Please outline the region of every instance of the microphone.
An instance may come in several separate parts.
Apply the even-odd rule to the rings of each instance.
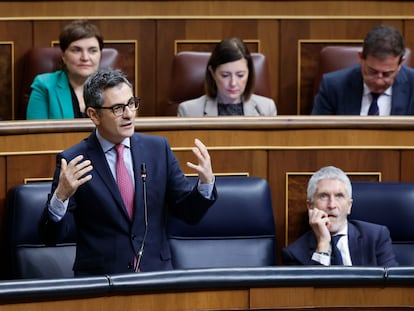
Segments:
[[[144,219],[145,225],[144,234],[141,246],[136,256],[137,260],[135,268],[135,272],[139,272],[140,270],[140,265],[144,251],[145,243],[147,235],[148,227],[148,216],[147,199],[147,195],[146,182],[147,174],[146,165],[145,163],[141,163],[141,177],[143,184],[143,191],[144,211]]]

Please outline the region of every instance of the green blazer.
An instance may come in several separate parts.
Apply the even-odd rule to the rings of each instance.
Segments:
[[[26,115],[26,119],[57,119],[74,118],[74,114],[72,102],[72,98],[67,75],[65,71],[59,70],[52,73],[45,73],[36,76],[31,86],[32,89],[29,100]]]

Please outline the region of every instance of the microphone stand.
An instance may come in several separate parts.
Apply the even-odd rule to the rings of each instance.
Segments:
[[[146,171],[146,167],[145,163],[141,163],[141,176],[143,184],[143,190],[144,210],[144,215],[145,229],[143,238],[141,246],[137,254],[137,262],[135,268],[135,272],[140,272],[140,265],[144,251],[144,248],[148,230],[148,215],[147,200],[146,179],[147,175]]]

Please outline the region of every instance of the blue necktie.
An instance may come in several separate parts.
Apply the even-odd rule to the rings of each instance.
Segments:
[[[378,103],[377,103],[379,96],[382,94],[376,93],[371,92],[372,100],[371,104],[368,111],[368,115],[379,115],[379,112]]]
[[[332,250],[331,257],[331,265],[343,265],[343,262],[342,257],[340,251],[337,246],[338,240],[344,235],[336,235],[331,237]]]

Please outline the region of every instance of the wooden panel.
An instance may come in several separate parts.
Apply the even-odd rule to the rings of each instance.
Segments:
[[[4,120],[11,120],[14,116],[13,114],[16,100],[20,94],[20,88],[23,70],[23,64],[21,60],[23,55],[32,45],[32,31],[31,22],[25,21],[0,21],[0,40],[1,44],[0,59],[1,74],[0,79],[0,118]]]
[[[267,152],[263,150],[211,150],[209,151],[212,161],[212,166],[215,174],[219,175],[222,174],[233,174],[246,173],[251,176],[261,177],[267,179]],[[191,151],[174,150],[175,153],[185,174],[190,174],[195,172],[186,166],[186,162],[195,162],[195,157]]]
[[[401,181],[406,182],[410,182],[414,181],[414,151],[410,150],[403,150],[401,153]]]
[[[11,155],[7,156],[7,189],[8,189],[16,185],[24,183],[26,179],[34,179],[49,178],[53,177],[54,172],[56,164],[56,154],[49,154],[38,154],[16,155]]]
[[[154,310],[171,311],[194,310],[246,310],[249,304],[248,297],[248,289],[242,290],[216,290],[215,289],[202,291],[176,292],[167,293],[163,292],[158,293],[121,295],[114,295],[96,298],[74,299],[38,302],[32,302],[2,305],[0,309],[4,310],[51,311],[59,310],[64,311],[84,311],[95,310],[106,311],[121,310],[125,311],[134,310]]]
[[[13,55],[13,43],[4,41],[0,43],[0,55],[2,56],[0,59],[0,119],[11,119],[13,115],[13,86]]]
[[[217,40],[175,40],[174,45],[174,54],[184,51],[205,52],[212,52],[215,47],[221,40],[215,39]],[[251,53],[256,52],[260,52],[260,41],[256,40],[244,39],[245,44]]]
[[[0,17],[8,18],[13,17],[24,18],[36,16],[50,16],[62,18],[70,16],[85,16],[86,11],[90,17],[109,16],[127,16],[131,17],[142,16],[151,17],[202,16],[284,16],[295,17],[312,16],[316,17],[327,16],[342,18],[349,16],[364,16],[368,17],[406,15],[414,9],[412,1],[389,1],[357,0],[350,1],[336,0],[311,1],[307,0],[298,1],[284,0],[269,1],[265,0],[233,0],[211,1],[188,0],[150,1],[146,0],[134,1],[117,1],[116,7],[109,1],[102,0],[100,1],[90,0],[79,2],[69,1],[54,1],[47,0],[43,1],[0,1]]]
[[[14,43],[15,50],[11,64],[9,55],[0,52],[0,63],[6,62],[14,71],[14,89],[0,78],[1,110],[3,119],[13,119],[13,102],[19,100],[23,70],[22,56],[31,46],[50,46],[51,41],[57,41],[59,32],[68,21],[77,18],[84,18],[85,12],[89,12],[88,16],[98,24],[109,46],[116,45],[124,56],[121,67],[135,84],[143,104],[139,114],[143,116],[175,115],[175,111],[170,111],[165,107],[169,84],[169,78],[175,41],[217,41],[230,36],[238,36],[247,40],[259,40],[261,53],[267,55],[272,93],[280,115],[310,114],[313,100],[313,83],[320,45],[301,46],[300,42],[304,40],[314,40],[318,42],[353,40],[362,40],[368,30],[381,23],[391,24],[402,31],[409,47],[414,46],[414,20],[407,12],[414,12],[414,2],[410,1],[268,1],[231,0],[223,1],[174,1],[121,1],[115,6],[109,1],[88,1],[75,3],[71,1],[0,1],[0,16],[4,16],[0,23],[0,40]],[[137,42],[136,49],[124,42]]]
[[[298,287],[294,288],[290,287],[280,288],[263,288],[251,289],[251,295],[250,299],[252,308],[265,308],[270,309],[274,307],[308,307],[313,310],[316,305],[316,307],[341,306],[353,306],[357,308],[351,310],[360,310],[356,307],[367,306],[386,306],[390,307],[403,306],[411,306],[414,302],[414,296],[400,287],[356,287],[352,288],[336,287],[328,287]],[[331,309],[337,310],[335,307]]]
[[[355,286],[345,287],[341,286],[333,287],[322,286],[318,287],[299,287],[285,286],[261,288],[249,288],[248,283],[245,290],[229,289],[218,290],[208,289],[202,291],[143,293],[131,293],[127,295],[114,294],[103,297],[93,298],[79,298],[51,301],[26,302],[13,304],[3,304],[0,309],[10,311],[20,310],[35,311],[48,311],[57,310],[68,311],[77,310],[81,311],[94,310],[108,311],[121,309],[126,311],[133,310],[147,310],[180,311],[186,310],[201,311],[215,310],[220,311],[237,310],[241,311],[254,310],[284,310],[319,310],[330,311],[351,310],[366,311],[391,310],[395,311],[406,310],[411,310],[414,303],[414,298],[412,294],[413,286],[403,286],[365,287]]]

